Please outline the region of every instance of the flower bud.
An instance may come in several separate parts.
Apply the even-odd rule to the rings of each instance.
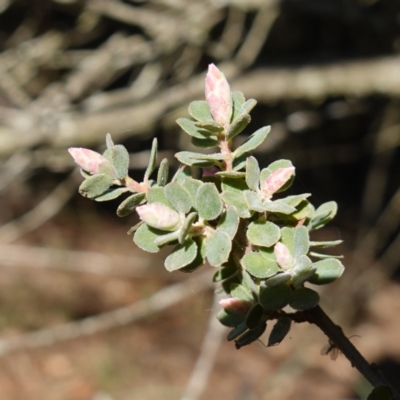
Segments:
[[[226,128],[229,125],[232,114],[233,103],[229,84],[226,79],[225,76],[214,64],[209,64],[208,71],[205,81],[205,95],[207,103],[214,120]]]
[[[245,300],[237,298],[227,298],[219,300],[219,304],[228,312],[230,312],[241,315],[246,315],[248,311],[249,311],[251,307],[251,303]]]
[[[168,231],[176,231],[180,227],[181,223],[180,217],[178,213],[162,203],[150,203],[152,204],[147,204],[137,207],[136,210],[139,215],[140,219],[145,222],[149,226],[158,229]]]
[[[98,153],[88,149],[82,148],[69,148],[68,150],[74,160],[83,170],[88,172],[92,174],[96,174],[99,173],[99,168],[101,164],[109,162],[105,157]]]
[[[270,174],[267,178],[263,184],[261,188],[265,195],[270,196],[276,192],[286,184],[294,173],[295,169],[294,167],[286,167],[284,168],[280,168]]]
[[[294,266],[294,259],[289,250],[283,243],[279,242],[278,241],[274,247],[274,252],[278,265],[285,271],[286,271],[293,268]]]

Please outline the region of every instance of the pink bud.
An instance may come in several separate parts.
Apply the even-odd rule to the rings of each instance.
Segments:
[[[265,195],[272,195],[285,185],[291,177],[295,171],[295,167],[287,167],[285,168],[280,168],[270,174],[263,184],[261,188]]]
[[[211,113],[215,121],[225,127],[229,125],[232,114],[232,98],[229,84],[224,75],[214,64],[209,64],[208,71],[205,81],[205,97]]]
[[[274,253],[278,264],[282,269],[286,271],[294,267],[294,260],[289,250],[283,243],[279,242],[278,241],[274,247]]]
[[[96,174],[99,173],[99,168],[102,163],[109,162],[105,157],[98,153],[88,149],[82,148],[69,148],[68,150],[74,160],[83,170],[88,172],[92,174]]]
[[[246,315],[249,310],[251,307],[251,303],[248,302],[242,299],[236,298],[226,298],[220,300],[219,303],[226,311],[241,315]]]
[[[136,210],[141,220],[151,227],[162,230],[169,231],[174,231],[178,229],[181,224],[181,220],[178,213],[162,203],[152,203],[150,204],[146,204],[142,206],[137,207]]]

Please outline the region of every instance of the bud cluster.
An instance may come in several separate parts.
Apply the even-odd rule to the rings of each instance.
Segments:
[[[330,283],[342,275],[344,267],[336,257],[320,253],[314,249],[336,246],[340,241],[319,242],[311,241],[309,235],[311,231],[322,227],[335,216],[337,209],[336,203],[328,202],[316,208],[308,201],[309,193],[283,197],[280,193],[289,188],[294,180],[295,168],[289,160],[279,160],[262,169],[250,153],[264,142],[269,132],[270,127],[264,127],[251,134],[243,144],[233,150],[233,138],[242,132],[250,122],[250,113],[257,102],[252,99],[246,100],[241,92],[232,92],[224,74],[211,63],[205,81],[205,101],[194,101],[189,106],[189,113],[193,119],[181,118],[176,122],[191,138],[192,143],[199,148],[218,148],[216,153],[207,153],[182,151],[175,155],[182,165],[168,183],[169,168],[167,160],[162,160],[155,180],[150,178],[156,167],[157,143],[154,139],[149,164],[142,183],[136,182],[128,176],[129,154],[123,146],[114,144],[108,134],[106,152],[101,155],[90,150],[75,148],[69,150],[76,163],[80,166],[85,179],[80,188],[81,194],[97,201],[107,201],[129,193],[117,209],[117,215],[125,216],[136,210],[141,221],[129,231],[134,234],[134,242],[143,250],[155,253],[168,244],[174,247],[165,261],[167,271],[192,272],[207,263],[217,268],[214,278],[228,297],[220,302],[222,309],[218,316],[221,323],[232,328],[227,340],[236,340],[237,349],[252,342],[265,332],[267,320],[278,319],[269,338],[269,346],[279,343],[290,330],[291,321],[282,310],[286,305],[295,310],[305,310],[315,307],[319,301],[319,294],[304,284],[309,283],[318,285]],[[202,179],[196,179],[195,169],[203,170]]]

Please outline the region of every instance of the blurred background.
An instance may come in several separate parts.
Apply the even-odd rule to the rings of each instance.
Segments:
[[[342,279],[322,290],[322,307],[342,328],[363,355],[381,368],[391,382],[400,387],[400,290],[399,286],[400,230],[400,2],[391,0],[0,0],[0,399],[5,400],[214,400],[225,398],[236,400],[365,399],[370,387],[341,355],[334,361],[320,354],[328,339],[314,326],[296,325],[281,345],[266,349],[260,341],[238,351],[225,340],[226,330],[215,323],[211,266],[207,266],[191,275],[164,272],[165,251],[152,256],[136,248],[126,233],[137,221],[135,215],[122,219],[114,215],[118,202],[94,203],[76,193],[81,179],[66,148],[83,146],[102,152],[106,133],[110,132],[115,142],[124,144],[131,153],[131,177],[140,179],[146,167],[152,138],[157,137],[161,148],[159,160],[167,156],[173,168],[179,167],[173,153],[191,147],[187,137],[178,129],[174,119],[186,116],[189,101],[204,98],[203,81],[208,64],[213,62],[226,74],[232,88],[258,100],[250,127],[235,140],[237,145],[257,128],[271,123],[272,133],[256,155],[263,167],[278,158],[290,158],[298,172],[291,193],[311,192],[313,205],[336,199],[340,211],[330,227],[314,233],[313,239],[346,241],[337,250],[347,268]]]

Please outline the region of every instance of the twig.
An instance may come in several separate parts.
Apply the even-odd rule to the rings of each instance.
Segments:
[[[8,243],[13,241],[27,233],[37,228],[58,213],[59,211],[73,195],[77,185],[79,174],[77,167],[65,181],[60,184],[43,200],[34,208],[22,216],[0,227],[0,243]]]
[[[208,329],[203,341],[199,356],[197,360],[181,400],[199,400],[206,387],[209,377],[214,365],[215,360],[223,335],[226,330],[224,326],[220,324],[216,317],[219,310],[219,306],[218,302],[220,298],[215,292],[213,302],[212,311],[210,314]]]
[[[205,273],[201,274],[196,274],[183,282],[171,285],[146,298],[128,306],[77,321],[54,327],[26,334],[12,340],[4,340],[0,341],[0,356],[4,356],[14,351],[26,349],[33,349],[56,344],[64,341],[95,334],[119,327],[126,326],[152,314],[160,312],[190,296],[205,290],[212,286],[209,270]]]
[[[320,328],[328,337],[342,352],[351,363],[367,380],[373,387],[385,386],[390,388],[393,394],[393,400],[399,400],[400,396],[396,391],[384,378],[375,367],[368,363],[351,342],[343,333],[342,329],[337,325],[335,325],[331,319],[327,316],[320,306],[317,306],[309,310],[303,312],[309,322],[314,324]]]

